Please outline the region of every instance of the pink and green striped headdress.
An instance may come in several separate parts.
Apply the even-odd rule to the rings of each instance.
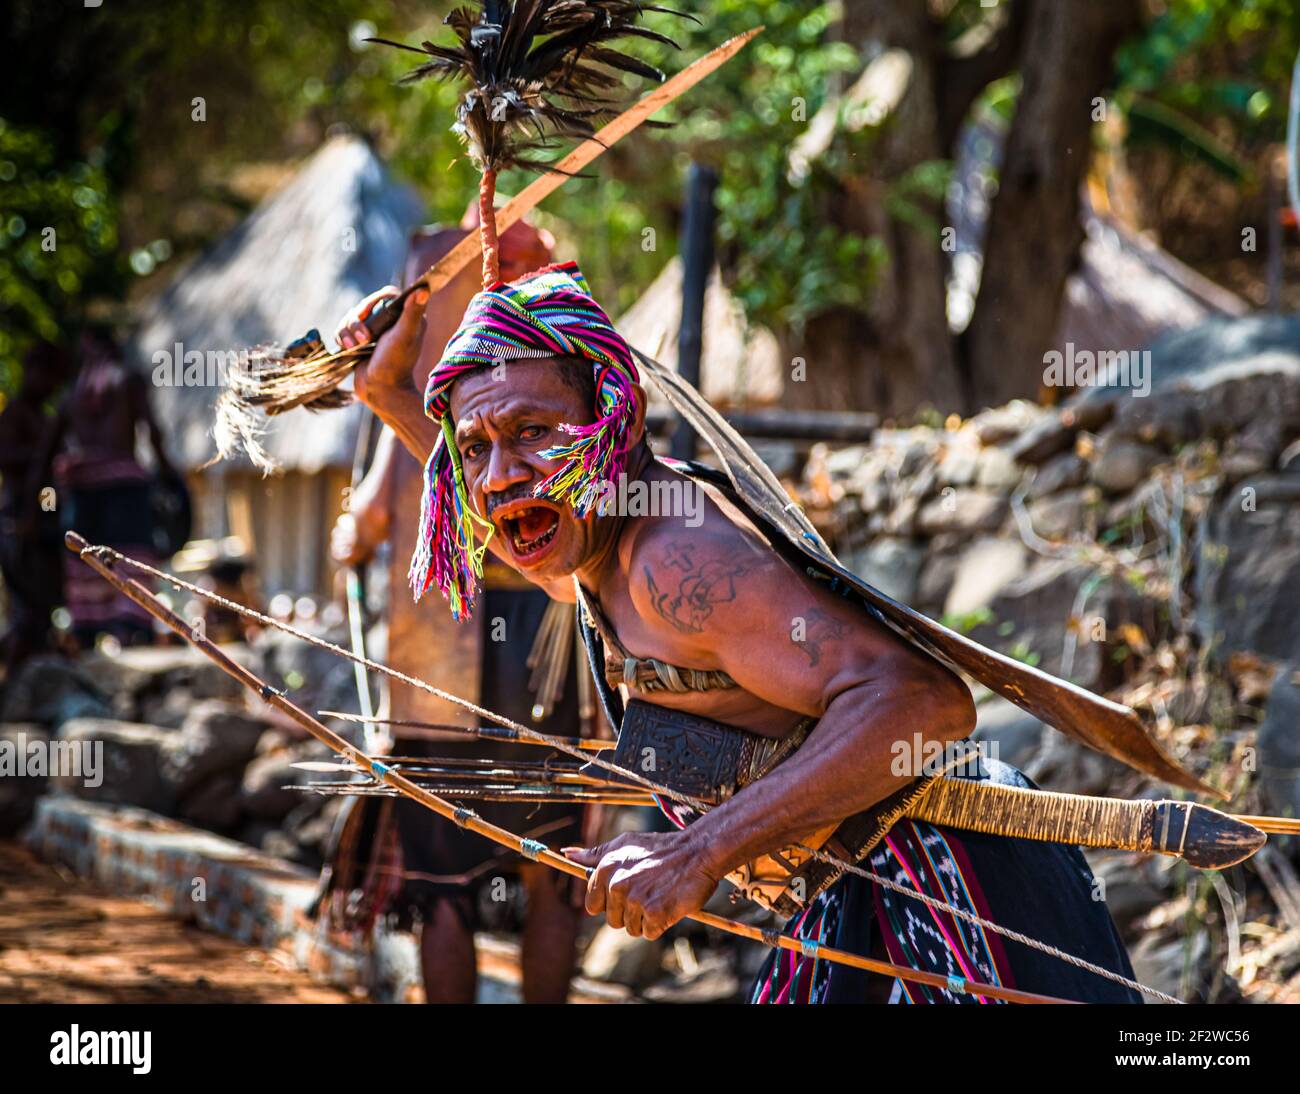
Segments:
[[[629,347],[592,296],[576,261],[544,267],[512,284],[500,282],[476,295],[428,381],[425,393],[425,413],[441,426],[441,435],[426,464],[419,537],[408,577],[417,600],[436,583],[458,620],[470,617],[485,546],[475,543],[475,524],[488,538],[493,527],[471,507],[448,410],[452,384],[467,372],[518,359],[579,356],[592,361],[596,391],[595,421],[588,425],[562,425],[575,441],[542,452],[547,458],[564,460],[561,468],[535,487],[534,496],[569,502],[578,518],[586,515],[600,499],[602,482],[614,481],[624,470],[635,406],[632,386],[639,378]]]

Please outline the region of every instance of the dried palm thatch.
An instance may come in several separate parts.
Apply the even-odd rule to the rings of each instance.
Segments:
[[[456,36],[452,45],[424,41],[417,47],[378,38],[370,40],[419,54],[427,59],[402,79],[408,83],[429,77],[467,83],[453,126],[482,174],[479,199],[484,288],[499,281],[499,253],[494,198],[498,173],[513,166],[542,172],[558,169],[539,155],[567,139],[594,138],[595,123],[615,113],[624,73],[660,81],[663,73],[612,45],[629,36],[676,46],[671,39],[636,23],[646,11],[682,15],[670,9],[623,0],[479,0],[477,11],[466,6],[453,10],[445,20]],[[337,387],[369,354],[376,339],[394,324],[408,295],[422,288],[436,289],[432,268],[365,321],[373,340],[362,346],[330,352],[315,329],[282,351],[267,346],[249,354],[247,366],[234,374],[217,407],[214,435],[220,459],[244,448],[255,465],[267,471],[275,466],[258,442],[259,414],[273,416],[298,406],[321,411],[345,405],[351,397]],[[438,264],[445,280],[454,252]]]

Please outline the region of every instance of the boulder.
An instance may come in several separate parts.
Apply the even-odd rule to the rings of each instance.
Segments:
[[[1036,656],[1038,667],[1054,673],[1060,670],[1063,643],[1076,593],[1089,573],[1088,567],[1063,561],[1039,561],[1014,580],[1006,584],[989,606],[993,618],[970,632],[972,639],[1001,651]],[[1075,655],[1071,678],[1085,686],[1094,684],[1101,669],[1094,654],[1081,645]]]
[[[32,723],[2,723],[0,727],[0,837],[11,837],[32,818],[35,808],[35,802],[46,790],[48,775],[48,761],[43,761],[38,765],[31,763],[34,751],[48,756],[49,733],[45,727]]]
[[[1182,998],[1185,989],[1183,975],[1184,969],[1203,969],[1207,967],[1208,938],[1204,930],[1191,935],[1190,939],[1182,936],[1168,937],[1155,932],[1144,933],[1128,950],[1134,974],[1133,978],[1143,984],[1177,998]],[[1147,998],[1146,1002],[1156,1002]]]
[[[197,650],[188,646],[127,647],[112,655],[99,652],[85,657],[81,663],[86,673],[103,693],[116,696],[120,705],[125,701],[128,705],[119,712],[143,720],[146,708],[164,702],[167,695],[176,692],[198,699],[216,698],[235,699],[242,695],[242,687],[238,682]],[[247,663],[249,655],[245,646],[226,645],[223,650],[242,663]]]
[[[969,443],[962,443],[958,439],[944,446],[937,464],[937,482],[941,485],[968,486],[974,483],[979,467],[980,451],[972,436]]]
[[[1005,538],[981,537],[973,542],[961,553],[951,577],[951,582],[943,604],[943,615],[948,616],[962,616],[990,606],[997,595],[1011,582],[1024,572],[1026,561],[1026,549],[1020,541]]]
[[[1001,444],[1019,435],[1048,416],[1050,412],[1028,401],[1017,399],[1002,406],[984,410],[969,419],[965,427],[971,430],[983,445],[996,445]]]
[[[140,721],[165,728],[179,729],[197,703],[202,702],[187,690],[177,687],[168,689],[160,693],[146,692],[134,705]]]
[[[1197,399],[1190,392],[1161,393],[1158,397],[1125,398],[1115,402],[1116,412],[1110,424],[1110,430],[1117,435],[1170,449],[1189,442],[1202,435],[1202,426],[1196,405]]]
[[[1199,416],[1199,434],[1221,436],[1249,432],[1258,437],[1267,432],[1293,436],[1300,427],[1300,354],[1294,345],[1289,352],[1268,352],[1215,366],[1179,385],[1179,394],[1194,398]]]
[[[1108,655],[1112,636],[1117,636],[1121,623],[1136,623],[1153,644],[1160,636],[1161,623],[1156,604],[1139,595],[1127,585],[1108,580],[1098,583],[1083,604],[1081,620],[1072,621],[1072,613],[1077,610],[1076,598],[1084,581],[1093,574],[1089,567],[1065,560],[1038,560],[1026,573],[1006,585],[990,605],[991,619],[971,630],[972,639],[1013,656],[1036,658],[1037,667],[1096,691],[1109,683],[1113,673]],[[1070,632],[1075,636],[1068,671],[1063,673]]]
[[[1231,320],[1212,320],[1197,327],[1161,338],[1151,346],[1154,382],[1149,398],[1118,400],[1113,426],[1126,435],[1171,446],[1206,436],[1225,437],[1244,432],[1294,435],[1300,424],[1300,320],[1281,317],[1254,317]]]
[[[963,537],[945,535],[936,537],[930,541],[930,549],[920,571],[917,585],[915,607],[936,617],[942,614],[943,608],[959,567],[961,558],[960,550]]]
[[[937,486],[938,464],[930,463],[919,469],[915,475],[895,482],[891,491],[891,505],[885,513],[873,514],[873,518],[882,517],[881,532],[896,536],[911,536],[916,529],[918,514],[925,499],[933,494]],[[953,487],[944,487],[942,493],[953,490]]]
[[[168,737],[162,760],[162,775],[171,785],[177,800],[189,797],[202,783],[216,775],[240,771],[255,755],[260,737],[268,728],[266,722],[247,713],[235,705],[218,700],[209,700],[196,704],[179,729]]]
[[[1049,414],[1025,431],[1007,446],[1010,454],[1018,463],[1040,465],[1057,455],[1073,448],[1076,436],[1082,430],[1095,430],[1106,424],[1114,413],[1115,392],[1108,391],[1103,394],[1087,392],[1071,401],[1057,412]]]
[[[947,487],[920,508],[916,521],[918,531],[926,535],[954,532],[968,533],[996,531],[1009,513],[1008,499],[1000,495],[968,488]]]
[[[56,733],[56,742],[62,742],[69,750],[67,757],[80,759],[80,771],[71,771],[65,766],[61,774],[50,779],[52,786],[75,797],[105,803],[133,805],[170,816],[175,800],[171,787],[161,774],[163,756],[171,731],[148,725],[98,718],[77,718],[63,724]]]
[[[1090,525],[1090,507],[1095,500],[1096,490],[1090,487],[1066,489],[1031,502],[1027,509],[1035,534],[1047,540],[1067,540],[1080,533],[1088,533]]]
[[[1030,465],[1042,464],[1061,453],[1072,449],[1078,426],[1064,419],[1058,414],[1045,419],[1024,432],[1009,445],[1010,454],[1017,462]]]
[[[924,560],[924,549],[910,540],[887,537],[881,537],[843,559],[845,566],[864,580],[890,597],[910,604],[915,596],[921,567]]]
[[[1041,786],[1060,792],[1090,795],[1113,796],[1117,788],[1132,778],[1132,769],[1119,761],[1096,751],[1053,729],[1044,734],[1042,747],[1026,764],[1025,774]]]
[[[331,758],[334,754],[324,746],[312,741],[297,744],[286,750],[267,753],[252,760],[244,770],[240,790],[240,806],[248,816],[265,821],[282,822],[303,800],[304,792],[284,789],[287,784],[301,785],[308,781],[322,779],[321,775],[296,769],[292,765],[298,761]]]
[[[1081,485],[1087,481],[1089,470],[1089,464],[1075,452],[1071,451],[1056,455],[1038,468],[1027,492],[1029,498],[1037,498],[1046,496],[1067,488]]]
[[[583,957],[581,967],[582,975],[596,981],[617,983],[636,988],[644,988],[659,977],[662,967],[662,946],[660,942],[630,936],[625,932],[602,924],[597,930]]]
[[[1300,611],[1296,610],[1300,576],[1300,475],[1272,474],[1249,479],[1229,489],[1203,519],[1198,537],[1198,555],[1196,575],[1196,628],[1204,643],[1211,645],[1217,658],[1237,651],[1251,651],[1279,661],[1300,660]]]
[[[910,429],[880,429],[873,436],[872,449],[880,455],[893,475],[899,478],[905,478],[914,474],[925,464],[934,463],[940,446],[940,436],[933,430],[923,426]]]
[[[40,655],[25,661],[5,688],[0,722],[37,723],[55,730],[65,722],[80,717],[109,718],[114,712],[109,696],[76,662],[55,655]]]
[[[353,666],[337,655],[281,631],[268,631],[259,636],[255,648],[261,675],[268,683],[286,690],[290,699],[307,710],[329,709],[352,713],[360,711]],[[339,629],[322,631],[321,637],[347,648],[350,644],[346,631]]]
[[[323,865],[330,840],[339,812],[346,803],[346,798],[326,798],[316,795],[305,795],[303,799],[284,819],[281,829],[294,843],[295,851],[291,857],[293,861],[316,868]]]
[[[195,789],[178,803],[176,815],[181,819],[204,828],[221,833],[229,833],[235,830],[241,818],[240,795],[240,777],[236,774],[225,774],[211,778]]]
[[[1010,491],[1020,483],[1022,471],[1007,449],[999,447],[987,447],[979,451],[975,479],[976,485],[986,490],[1001,491]]]
[[[1137,487],[1152,469],[1165,458],[1164,453],[1156,448],[1110,431],[1102,437],[1096,461],[1093,466],[1091,475],[1093,482],[1109,493],[1125,493]]]
[[[1135,867],[1132,857],[1126,854],[1105,854],[1093,852],[1089,856],[1095,878],[1102,882],[1105,903],[1117,926],[1124,932],[1166,900],[1168,895],[1155,883],[1147,870]]]
[[[1226,481],[1231,483],[1269,471],[1273,464],[1273,454],[1266,450],[1248,445],[1232,437],[1226,445],[1220,458],[1219,465]]]

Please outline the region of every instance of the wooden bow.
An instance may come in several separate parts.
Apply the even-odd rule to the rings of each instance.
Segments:
[[[197,649],[244,686],[348,761],[370,772],[375,779],[461,827],[570,876],[585,880],[593,872],[540,844],[484,820],[473,811],[457,805],[411,781],[383,761],[368,756],[232,658],[205,636],[196,636],[191,626],[138,581],[115,572],[116,553],[90,544],[72,530],[64,538],[67,547],[120,592]],[[947,977],[796,939],[701,910],[685,918],[771,947],[807,955],[815,954],[818,959],[958,993],[1018,1003],[1070,1003],[1074,1001],[958,977]]]

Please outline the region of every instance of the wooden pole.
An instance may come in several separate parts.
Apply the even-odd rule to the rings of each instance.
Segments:
[[[688,173],[684,217],[680,250],[683,270],[682,303],[678,342],[678,371],[680,376],[694,387],[699,389],[706,288],[714,260],[714,232],[716,216],[714,197],[718,179],[714,170],[692,161]],[[671,457],[683,460],[694,459],[697,435],[684,418],[678,417],[671,444]]]
[[[330,748],[371,772],[373,777],[465,829],[573,877],[586,880],[592,871],[554,852],[539,842],[518,836],[426,790],[366,754],[286,698],[204,636],[196,635],[190,625],[136,580],[119,575],[111,566],[95,556],[86,540],[73,530],[65,534],[65,546],[119,591],[196,648],[234,678]],[[819,959],[959,993],[1023,1003],[1074,1003],[1068,1000],[957,977],[949,977],[873,959],[828,947],[809,944],[782,934],[741,923],[701,910],[685,918],[737,936],[795,953],[815,953]]]

